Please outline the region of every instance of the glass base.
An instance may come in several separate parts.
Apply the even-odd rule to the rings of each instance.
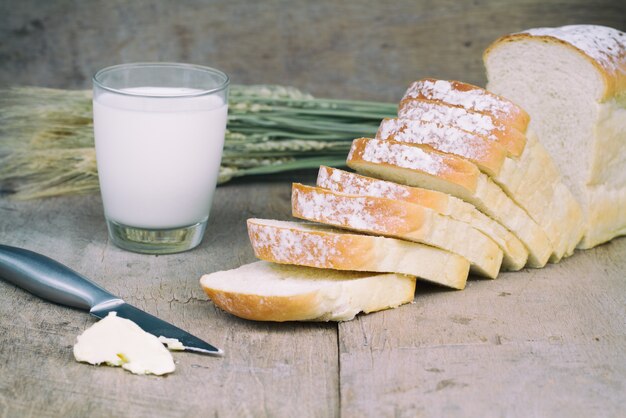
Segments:
[[[170,229],[146,229],[127,226],[107,219],[107,225],[110,238],[115,245],[126,250],[139,253],[152,254],[168,254],[181,252],[189,250],[199,245],[202,240],[206,227],[207,221],[200,222],[190,226]]]

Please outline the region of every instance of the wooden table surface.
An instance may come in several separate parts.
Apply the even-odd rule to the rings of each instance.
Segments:
[[[260,323],[242,320],[220,311],[209,302],[198,284],[200,275],[254,261],[244,223],[248,217],[290,218],[290,178],[270,180],[252,179],[218,188],[207,235],[199,248],[179,255],[151,256],[124,252],[109,243],[99,195],[66,197],[20,202],[0,196],[0,243],[30,248],[63,262],[134,305],[179,326],[225,350],[223,359],[175,352],[176,372],[166,377],[136,376],[119,369],[75,363],[71,350],[77,335],[96,321],[85,313],[53,305],[0,281],[0,417],[419,417],[594,417],[626,417],[626,237],[543,269],[501,274],[496,281],[471,279],[465,291],[452,291],[419,283],[414,303],[389,311],[362,316],[346,323]],[[66,88],[89,88],[91,76],[97,69],[117,63],[139,61],[178,61],[216,66],[231,74],[234,84],[275,83],[297,86],[320,97],[398,101],[409,82],[422,77],[448,78],[483,84],[485,76],[481,61],[482,50],[500,35],[533,27],[583,23],[603,24],[624,30],[625,3],[614,0],[486,0],[466,2],[451,0],[402,0],[389,4],[374,0],[329,1],[281,0],[254,2],[243,0],[128,1],[25,0],[0,2],[0,85],[35,85]],[[311,174],[292,179],[312,183]]]
[[[97,367],[75,362],[71,351],[77,335],[96,321],[86,313],[48,303],[0,280],[0,416],[65,417],[192,417],[345,417],[380,416],[561,417],[624,416],[626,396],[626,239],[619,239],[546,268],[501,274],[497,281],[471,279],[465,291],[451,291],[419,283],[413,303],[397,309],[361,316],[347,323],[261,323],[238,319],[213,307],[197,283],[201,274],[235,267],[255,260],[246,234],[245,219],[251,217],[290,218],[290,182],[286,180],[264,181],[254,179],[218,188],[209,228],[202,245],[191,252],[164,256],[141,255],[122,251],[108,241],[99,195],[65,197],[20,202],[0,197],[0,242],[41,252],[75,269],[132,304],[177,325],[225,350],[223,359],[174,352],[177,370],[167,377],[137,376],[117,368]],[[311,182],[311,175],[294,179]]]

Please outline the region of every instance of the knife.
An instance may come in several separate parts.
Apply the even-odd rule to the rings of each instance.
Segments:
[[[223,351],[179,328],[128,304],[66,266],[43,255],[24,249],[0,244],[0,278],[5,280],[43,299],[63,305],[87,311],[92,315],[101,319],[114,310],[119,316],[133,321],[145,331],[158,337],[162,336],[179,340],[184,345],[184,351],[188,351],[207,355],[222,356]]]

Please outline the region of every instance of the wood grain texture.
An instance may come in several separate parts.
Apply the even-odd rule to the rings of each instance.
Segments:
[[[623,416],[626,397],[626,239],[622,238],[592,250],[581,252],[557,265],[550,265],[544,269],[501,274],[496,281],[470,281],[464,292],[448,292],[429,286],[417,291],[414,304],[397,310],[359,317],[356,321],[340,325],[341,402],[344,417],[381,416],[414,417],[464,416],[497,417],[588,417],[592,416],[615,417]]]
[[[0,0],[0,84],[30,84],[68,88],[89,88],[93,73],[103,67],[123,62],[144,61],[181,61],[218,67],[230,74],[234,84],[273,83],[294,85],[321,97],[347,97],[398,102],[410,81],[424,77],[449,78],[484,85],[485,79],[481,56],[484,48],[501,35],[533,27],[583,23],[601,24],[626,30],[626,2],[615,0],[520,0],[478,0],[468,1],[446,0],[400,0],[389,3],[376,0],[346,1],[269,0],[260,2],[241,0],[124,1],[118,0],[74,1]]]
[[[246,217],[289,218],[290,181],[314,183],[314,174],[300,179],[290,175],[237,182],[218,189],[207,235],[199,248],[188,253],[155,257],[123,252],[108,242],[99,196],[68,197],[17,203],[0,197],[0,242],[37,251],[61,261],[139,307],[178,325],[225,350],[226,357],[219,359],[176,352],[177,372],[164,378],[135,376],[121,370],[75,363],[71,349],[77,335],[95,321],[88,314],[50,304],[0,281],[0,417],[294,417],[413,417],[417,416],[542,417],[623,416],[626,399],[626,237],[544,269],[505,274],[495,281],[470,281],[465,292],[454,292],[422,285],[412,305],[361,317],[343,324],[265,324],[239,320],[214,308],[197,284],[201,274],[241,265],[254,260],[245,229]],[[506,0],[401,0],[390,3],[377,1],[235,0],[76,1],[0,0],[0,84],[34,85],[67,88],[89,88],[91,75],[103,66],[132,61],[182,61],[218,67],[231,74],[234,84],[271,83],[293,85],[321,96],[397,102],[410,82],[425,76],[457,79],[481,85],[485,82],[481,59],[482,50],[498,36],[530,27],[585,23],[603,24],[626,31],[626,2],[611,0]]]
[[[88,314],[46,303],[0,280],[0,416],[73,417],[89,416],[168,417],[198,416],[241,417],[482,416],[619,417],[623,411],[626,375],[626,239],[619,239],[546,268],[505,274],[495,281],[471,280],[464,292],[449,291],[423,284],[417,291],[415,303],[394,310],[363,316],[338,326],[334,324],[267,324],[241,320],[216,309],[205,297],[197,282],[202,273],[231,268],[254,260],[243,221],[249,217],[289,218],[289,182],[240,182],[218,189],[207,235],[199,248],[187,253],[155,257],[124,252],[108,244],[99,196],[71,197],[22,202],[0,199],[0,242],[40,251],[74,268],[136,306],[184,328],[227,351],[224,359],[175,352],[176,372],[164,378],[135,376],[121,370],[75,363],[71,351],[76,336],[95,321]],[[298,181],[313,183],[313,176],[302,176]]]
[[[289,186],[284,183],[262,185],[252,183],[223,187],[218,190],[207,236],[199,248],[187,253],[157,257],[124,252],[108,243],[99,196],[74,197],[24,202],[0,201],[0,242],[41,252],[73,268],[132,304],[177,325],[223,349],[227,355],[221,359],[185,353],[173,353],[178,370],[165,378],[135,376],[119,369],[86,365],[74,362],[72,351],[76,336],[95,321],[88,314],[47,303],[0,280],[0,416],[67,417],[152,417],[214,416],[227,417],[267,417],[284,416],[325,417],[338,415],[338,368],[336,326],[332,324],[265,324],[241,320],[216,309],[207,299],[197,282],[202,274],[253,261],[253,253],[248,243],[244,219],[251,216],[283,218],[289,215]]]

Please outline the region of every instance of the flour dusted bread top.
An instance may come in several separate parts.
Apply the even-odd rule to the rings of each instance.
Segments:
[[[325,166],[320,166],[317,179],[317,186],[326,189],[345,194],[381,197],[396,200],[402,200],[431,208],[442,214],[448,214],[449,210],[449,203],[451,196],[444,193],[428,189],[407,186],[392,182],[373,178],[352,173],[338,169]]]
[[[438,101],[462,107],[472,111],[489,114],[501,123],[511,125],[522,132],[526,131],[530,118],[524,110],[509,100],[477,86],[454,80],[441,80],[429,78],[413,82],[406,91],[403,99],[424,99]]]
[[[503,263],[502,267],[507,270],[519,270],[526,264],[528,253],[521,242],[509,231],[497,222],[480,212],[472,205],[445,193],[428,189],[407,186],[388,181],[368,177],[334,168],[320,166],[316,186],[337,192],[347,194],[381,197],[414,203],[431,208],[440,213],[469,224],[494,240],[504,252]]]
[[[474,205],[485,214],[493,218],[515,234],[525,245],[529,253],[528,266],[543,267],[549,258],[552,248],[545,233],[528,214],[509,197],[487,176],[479,171],[475,165],[468,161],[452,155],[444,154],[448,158],[454,161],[454,165],[459,167],[459,171],[450,170],[436,176],[424,171],[418,153],[413,158],[403,159],[403,154],[411,152],[411,148],[418,147],[426,154],[436,152],[428,146],[398,143],[393,141],[379,141],[374,139],[360,138],[353,142],[347,161],[349,167],[362,174],[411,186],[431,189],[452,195]],[[380,144],[388,146],[384,151],[377,154],[363,152],[366,147],[378,148]]]
[[[597,25],[570,25],[551,28],[546,27],[529,29],[525,31],[504,36],[492,44],[484,53],[485,60],[498,48],[502,45],[511,42],[540,42],[554,44],[559,43],[567,46],[575,50],[588,59],[591,64],[596,67],[603,82],[603,86],[598,92],[597,100],[603,100],[623,94],[626,89],[626,34],[616,29]]]
[[[402,143],[389,140],[385,141],[367,138],[358,138],[353,141],[347,160],[349,166],[352,160],[362,160],[375,163],[414,170],[418,170],[426,175],[430,176],[435,180],[440,178],[455,184],[472,192],[476,189],[478,178],[480,172],[476,166],[467,160],[453,155],[440,152],[427,145]]]
[[[454,126],[419,119],[397,118],[388,118],[382,120],[376,135],[376,139],[428,145],[443,152],[452,154],[469,159],[483,171],[491,175],[497,174],[503,165],[506,155],[506,151],[499,143],[489,140],[482,136],[466,131]]]
[[[376,138],[412,143],[426,144],[438,150],[465,158],[479,167],[481,171],[488,175],[521,207],[544,229],[550,239],[554,249],[552,260],[557,261],[565,254],[572,254],[581,234],[573,234],[571,240],[565,239],[567,232],[580,224],[581,214],[577,204],[561,186],[559,170],[551,170],[553,163],[541,145],[531,148],[528,138],[534,137],[532,131],[527,131],[528,137],[507,144],[525,144],[521,154],[513,158],[507,158],[499,143],[503,143],[502,133],[507,132],[506,139],[520,138],[520,124],[525,131],[529,121],[527,113],[510,101],[481,88],[454,81],[426,79],[413,83],[406,95],[413,101],[405,102],[405,106],[411,106],[422,119],[389,119],[382,122]],[[450,125],[439,125],[440,129],[429,129],[428,125],[434,122],[423,122],[434,114],[441,120],[454,125],[459,134],[448,134]],[[493,129],[493,136],[501,141],[489,140],[477,133],[487,129]],[[458,126],[464,126],[468,131],[461,130]],[[557,197],[557,189],[563,192]]]
[[[369,235],[356,234],[318,224],[260,219],[247,219],[248,231],[251,243],[257,257],[263,260],[278,263],[341,270],[362,271],[405,274],[418,277],[432,282],[456,289],[464,289],[470,265],[468,261],[463,257],[426,245],[395,239]]]
[[[358,245],[359,235],[349,234],[326,226],[309,223],[292,222],[252,218],[247,220],[248,234],[256,256],[261,259],[274,262],[324,268],[347,269],[342,267],[352,262],[355,267],[359,265],[361,255],[357,252],[364,249]],[[362,270],[354,267],[353,270]]]
[[[443,215],[428,207],[408,202],[371,196],[363,196],[343,194],[320,188],[306,186],[294,183],[292,187],[292,215],[298,218],[362,232],[398,238],[429,245],[465,257],[471,264],[471,271],[488,278],[496,278],[502,262],[503,255],[502,251],[495,242],[472,226]]]
[[[399,118],[414,119],[436,123],[446,126],[452,126],[499,143],[513,156],[519,156],[523,151],[526,140],[524,133],[508,125],[501,122],[495,117],[489,114],[472,111],[459,106],[452,105],[441,101],[408,98],[401,101],[398,110]]]

